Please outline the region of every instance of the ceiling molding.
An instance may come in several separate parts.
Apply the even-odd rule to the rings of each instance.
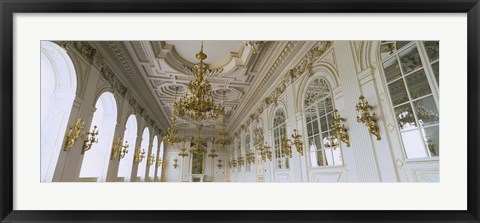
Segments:
[[[170,117],[172,113],[172,106],[175,96],[175,87],[179,87],[178,97],[186,92],[186,87],[190,80],[194,80],[194,76],[180,72],[173,68],[159,55],[168,56],[168,51],[172,51],[173,47],[166,45],[162,46],[161,41],[127,41],[122,43],[126,48],[117,54],[130,55],[129,57],[119,56],[119,60],[130,60],[129,64],[135,64],[139,74],[130,75],[134,80],[135,85],[139,86],[138,84],[142,78],[147,85],[142,87],[142,92],[149,91],[154,96],[155,102],[149,105],[157,104],[159,108],[162,120],[164,125],[168,126],[170,122]],[[223,101],[228,115],[231,116],[245,97],[246,94],[251,88],[257,77],[249,73],[247,66],[254,66],[256,61],[264,62],[258,59],[262,52],[261,50],[257,50],[257,55],[245,54],[253,51],[247,47],[243,47],[243,58],[242,67],[238,66],[236,70],[230,74],[225,76],[212,76],[208,78],[212,86],[213,96],[217,101]],[[225,98],[219,93],[221,89],[227,89]],[[266,61],[270,57],[263,56]],[[119,47],[112,44],[108,44],[112,46]],[[268,47],[263,47],[263,48],[268,49]]]
[[[273,53],[271,57],[276,58],[276,60],[272,60],[270,66],[264,66],[264,69],[259,72],[262,73],[267,73],[263,77],[261,81],[257,81],[253,87],[255,90],[250,92],[246,96],[246,98],[255,98],[259,100],[257,100],[244,100],[240,106],[242,110],[236,113],[236,116],[232,117],[229,122],[227,126],[228,132],[234,132],[238,131],[239,127],[245,118],[249,116],[254,106],[258,105],[258,101],[264,98],[266,94],[274,89],[280,81],[278,77],[280,77],[288,63],[294,58],[301,59],[308,50],[303,49],[301,57],[297,55],[302,46],[307,42],[303,41],[290,41],[288,42],[275,42],[278,44],[277,49],[281,49]],[[265,68],[270,68],[266,71]]]
[[[144,80],[140,79],[139,72],[135,65],[129,57],[128,59],[128,54],[122,42],[116,41],[103,41],[105,42],[92,41],[91,44],[93,45],[103,53],[107,61],[109,66],[119,79],[123,83],[128,87],[132,95],[147,112],[148,116],[150,117],[158,123],[160,128],[165,131],[168,127],[168,123],[162,118],[157,115],[161,113],[161,110],[156,106],[147,106],[156,103],[153,99],[155,97],[144,97],[147,95],[151,95]],[[121,75],[126,74],[128,75]]]
[[[234,72],[238,69],[245,66],[251,58],[254,53],[253,48],[247,47],[243,44],[240,43],[238,52],[229,52],[226,58],[222,62],[214,64],[207,64],[209,70],[207,76],[218,77],[226,76]],[[164,61],[169,67],[177,72],[192,75],[194,74],[193,71],[196,64],[189,61],[181,56],[176,50],[174,45],[168,44],[164,41],[151,41],[152,47],[154,51],[156,58]]]

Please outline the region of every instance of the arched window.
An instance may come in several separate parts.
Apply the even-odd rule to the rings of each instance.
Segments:
[[[138,166],[137,177],[138,181],[145,181],[146,171],[147,159],[149,143],[150,136],[148,127],[146,127],[143,132],[141,145],[140,149],[143,149],[145,152],[145,156],[143,160],[139,163],[138,162]]]
[[[64,136],[67,126],[76,93],[77,85],[77,79],[74,67],[72,61],[64,49],[53,43],[42,40],[41,45],[41,166],[41,182],[52,182],[53,175],[63,143]]]
[[[127,120],[125,130],[123,142],[123,145],[129,145],[128,151],[125,155],[120,161],[118,173],[119,180],[129,182],[132,175],[132,167],[134,159],[135,145],[137,137],[137,121],[136,117],[132,113]]]
[[[382,65],[388,90],[391,100],[398,128],[400,132],[405,153],[408,159],[415,158],[426,158],[439,156],[439,127],[438,92],[439,74],[438,70],[439,66],[439,41],[416,41],[412,42],[402,41],[396,42],[396,51],[382,52],[383,61]]]
[[[157,157],[162,160],[162,164],[163,164],[164,160],[164,144],[163,140],[160,144],[160,146],[158,152]],[[162,166],[161,164],[157,169],[157,180],[159,181],[163,180],[161,179],[162,173]]]
[[[246,154],[249,154],[251,152],[250,135],[251,134],[247,134],[245,140],[245,146]],[[246,171],[249,172],[251,171],[251,167],[250,165],[252,164],[246,163]]]
[[[333,110],[332,93],[328,83],[326,80],[320,78],[314,80],[307,88],[304,99],[305,120],[306,124],[308,139],[308,144],[310,152],[312,166],[329,166],[342,165],[342,157],[339,142],[335,133],[331,130],[331,126],[333,123]]]
[[[274,118],[273,129],[274,133],[274,147],[276,164],[277,168],[282,169],[289,169],[289,157],[287,157],[283,148],[283,143],[282,139],[286,136],[286,119],[285,114],[282,109],[278,109],[275,113]]]
[[[93,144],[90,150],[85,152],[80,173],[80,178],[97,178],[97,181],[105,181],[107,173],[108,164],[110,159],[110,153],[112,146],[113,140],[117,117],[117,109],[116,102],[112,93],[108,92],[104,92],[98,99],[95,106],[96,109],[92,120],[90,132],[92,132],[96,125],[98,132],[97,136],[98,142]]]
[[[154,159],[150,167],[149,168],[149,181],[152,182],[155,180],[155,173],[156,165],[156,161],[158,150],[158,139],[156,135],[153,140],[152,145],[151,154],[155,155],[154,156]]]

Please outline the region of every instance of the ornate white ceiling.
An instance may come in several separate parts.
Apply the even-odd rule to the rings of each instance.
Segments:
[[[240,121],[231,119],[241,119],[249,114],[239,114],[245,112],[245,108],[239,109],[239,106],[246,106],[253,103],[245,97],[260,97],[269,88],[268,83],[274,80],[279,74],[279,69],[291,60],[293,56],[305,42],[301,41],[267,41],[256,47],[252,47],[257,42],[249,41],[204,41],[204,51],[208,56],[206,62],[210,69],[210,75],[209,80],[212,86],[214,98],[220,102],[225,101],[224,105],[228,115],[228,126]],[[159,119],[163,128],[169,127],[176,86],[178,90],[178,97],[186,92],[186,86],[194,77],[191,71],[192,67],[198,62],[195,57],[200,48],[201,41],[130,41],[116,42],[110,41],[98,43],[99,48],[112,53],[106,55],[113,56],[112,60],[121,65],[131,75],[129,83],[138,90],[139,94],[146,98],[147,103],[155,101],[158,108],[151,108],[152,111],[161,111]],[[223,98],[221,91],[226,91],[225,98]]]

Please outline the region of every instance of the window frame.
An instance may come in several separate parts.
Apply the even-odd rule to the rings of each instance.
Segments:
[[[334,161],[334,165],[327,165],[327,154],[326,152],[328,149],[324,147],[323,143],[319,143],[321,144],[315,151],[315,153],[322,152],[323,156],[323,163],[326,165],[318,165],[314,166],[311,159],[312,151],[310,150],[311,144],[310,138],[315,138],[313,137],[319,136],[321,141],[323,133],[331,134],[329,133],[334,131],[329,127],[331,126],[328,120],[328,115],[332,115],[334,110],[335,110],[335,106],[332,89],[328,81],[324,78],[318,77],[312,79],[306,87],[303,93],[303,98],[302,103],[304,128],[305,136],[305,140],[308,146],[306,147],[308,154],[309,158],[307,162],[310,168],[314,169],[333,168],[344,167],[345,165],[343,154],[342,144],[339,139],[339,144],[336,148],[340,149],[340,155],[341,163],[336,165]],[[328,86],[329,94],[313,101],[307,107],[305,101],[306,100],[305,96],[308,92],[309,87],[317,80],[325,82]],[[328,112],[326,110],[324,115],[320,115],[318,108],[318,104],[321,102],[325,103],[324,101],[330,97],[332,105],[332,110]],[[318,123],[318,133],[314,133],[310,137],[308,128],[309,124],[314,123],[314,121]],[[316,120],[311,120],[307,123],[307,116],[306,111],[312,108],[315,112]],[[322,130],[322,124],[320,121],[320,117],[325,117],[327,128],[326,132]],[[335,160],[333,151],[333,148],[328,148],[332,151],[329,152],[332,159]],[[318,154],[315,161],[318,163]]]
[[[290,157],[286,156],[285,152],[283,150],[283,144],[282,140],[283,134],[281,134],[282,130],[286,135],[287,129],[287,114],[285,110],[281,108],[276,108],[273,117],[272,127],[273,126],[272,130],[273,134],[272,140],[273,140],[272,144],[273,146],[273,156],[275,169],[280,170],[290,170]],[[275,122],[277,115],[278,112],[282,112],[284,120],[276,126],[276,122]],[[278,141],[279,148],[280,154],[277,158],[277,140]],[[281,160],[285,163],[282,163],[281,168],[278,162],[280,160]],[[276,135],[277,132],[279,132],[279,136],[277,138]]]
[[[426,145],[422,144],[428,156],[424,157],[419,157],[409,158],[406,151],[404,142],[401,134],[407,132],[419,131],[419,132],[426,128],[436,127],[440,128],[440,116],[438,123],[425,126],[418,125],[418,119],[413,102],[421,100],[432,96],[436,105],[438,113],[440,113],[439,94],[439,83],[435,78],[432,66],[435,63],[440,63],[440,55],[437,60],[431,61],[429,59],[424,46],[424,41],[415,40],[408,43],[397,49],[396,46],[397,41],[394,42],[395,46],[395,51],[383,59],[380,52],[379,58],[379,69],[382,75],[381,80],[386,93],[388,94],[387,98],[389,106],[389,110],[392,115],[393,122],[396,130],[396,134],[399,140],[401,153],[404,158],[406,163],[424,161],[437,161],[440,159],[440,155],[436,156],[431,156]],[[412,99],[405,78],[421,70],[423,70],[431,91],[429,94]],[[396,119],[395,108],[406,104],[410,105],[415,118],[415,121],[417,125],[415,128],[402,131]],[[410,72],[404,73],[400,59],[400,54],[412,46],[416,47],[422,64],[422,68],[418,68]],[[393,103],[388,85],[388,84],[396,81],[399,80],[403,80],[408,98],[408,101],[395,105]],[[393,58],[396,58],[400,71],[401,76],[390,81],[386,81],[385,70],[382,64]],[[423,138],[424,134],[422,131],[421,135]]]

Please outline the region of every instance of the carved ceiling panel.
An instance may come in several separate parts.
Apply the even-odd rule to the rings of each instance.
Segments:
[[[206,62],[209,67],[208,79],[212,86],[212,96],[219,102],[223,102],[227,115],[227,123],[234,123],[229,119],[241,117],[239,106],[249,104],[245,102],[247,95],[258,96],[268,88],[268,83],[274,75],[272,70],[280,67],[279,61],[283,63],[296,46],[301,46],[301,42],[274,41],[270,42],[240,41],[204,41],[204,53],[208,55]],[[131,71],[137,75],[132,78],[137,88],[144,92],[145,97],[154,97],[157,104],[163,114],[161,114],[163,120],[170,120],[175,94],[175,89],[178,88],[177,99],[186,93],[189,81],[193,79],[192,68],[196,64],[195,55],[200,49],[201,41],[124,41],[113,44],[106,44],[116,55],[115,59],[124,64],[134,64],[136,71]],[[127,68],[131,70],[132,66]]]

